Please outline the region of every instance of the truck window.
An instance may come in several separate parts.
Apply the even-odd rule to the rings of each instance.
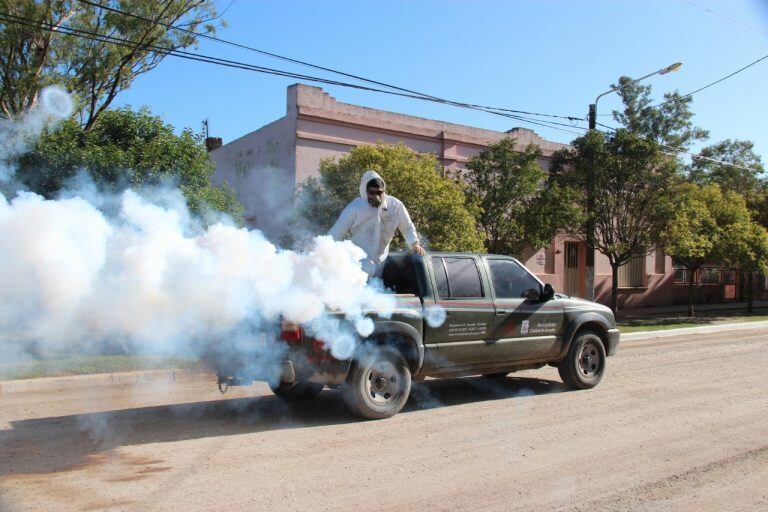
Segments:
[[[448,283],[448,279],[442,258],[438,257],[432,257],[431,261],[434,270],[438,295],[445,298],[450,297],[450,289]]]
[[[501,259],[487,259],[495,294],[497,298],[518,298],[522,297],[525,291],[531,288],[540,289],[540,283],[523,268],[514,261]]]
[[[444,260],[447,271],[449,285],[452,298],[465,298],[484,297],[479,271],[473,258],[454,258],[446,257]]]
[[[413,294],[418,295],[418,285],[415,266],[413,258],[406,256],[400,257],[388,257],[383,268],[381,277],[385,287],[397,294]]]

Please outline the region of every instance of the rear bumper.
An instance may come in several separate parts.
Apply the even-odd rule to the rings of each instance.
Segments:
[[[606,356],[612,356],[618,352],[618,348],[620,339],[620,331],[617,329],[609,329],[607,332],[607,337]]]
[[[346,379],[351,364],[351,360],[338,360],[334,358],[327,358],[320,360],[314,358],[310,359],[305,354],[299,353],[293,353],[287,358],[280,362],[279,369],[280,380],[284,382],[312,382],[327,385],[338,385],[343,383]]]

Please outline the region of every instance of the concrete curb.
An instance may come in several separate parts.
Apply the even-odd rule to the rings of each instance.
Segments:
[[[690,335],[693,334],[701,334],[750,329],[768,328],[768,321],[756,321],[754,322],[743,322],[688,328],[668,329],[652,331],[646,331],[622,334],[620,338],[621,342],[627,341],[651,339]]]
[[[205,373],[174,369],[138,371],[52,377],[6,381],[0,381],[0,395],[15,393],[49,391],[93,387],[125,386],[147,384],[171,384],[179,382],[186,382],[198,379],[202,376],[211,376]]]

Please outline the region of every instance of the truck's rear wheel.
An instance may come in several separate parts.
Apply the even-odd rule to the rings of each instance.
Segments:
[[[604,373],[606,362],[606,356],[605,349],[601,340],[596,334],[590,331],[583,331],[574,339],[566,357],[558,367],[558,371],[564,383],[572,388],[581,389],[587,389],[596,386],[600,381]]]
[[[381,419],[390,417],[398,413],[406,403],[411,389],[411,372],[405,359],[399,351],[392,347],[372,347],[372,349],[363,352],[353,363],[342,391],[343,398],[348,407],[356,414],[369,419]]]
[[[270,388],[274,394],[287,401],[296,401],[313,399],[321,392],[324,386],[322,384],[310,382],[298,382],[292,383],[281,381],[276,385],[269,383]]]

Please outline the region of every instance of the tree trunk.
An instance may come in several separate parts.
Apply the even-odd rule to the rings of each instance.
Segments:
[[[689,269],[688,297],[688,316],[692,319],[694,316],[694,299],[695,289],[694,282],[695,270]]]
[[[611,264],[612,270],[612,276],[611,299],[611,309],[615,316],[618,309],[618,267],[620,266]]]
[[[748,301],[747,311],[750,315],[753,311],[754,293],[754,285],[753,281],[754,277],[754,273],[749,271],[747,282],[747,303]]]

